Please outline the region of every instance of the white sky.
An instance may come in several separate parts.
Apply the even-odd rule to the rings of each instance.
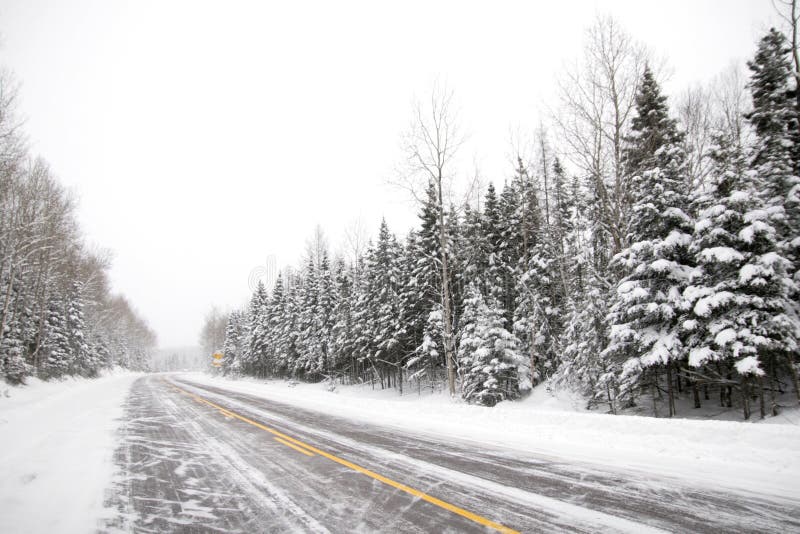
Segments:
[[[555,77],[564,64],[579,56],[584,31],[598,13],[611,14],[634,36],[668,59],[673,75],[666,88],[671,93],[708,80],[735,60],[750,59],[763,30],[776,20],[769,0],[504,2],[397,2],[390,8],[386,2],[148,2],[4,0],[0,2],[0,63],[13,71],[21,83],[21,105],[33,151],[48,160],[56,174],[80,196],[80,218],[89,241],[115,251],[111,277],[115,289],[126,294],[155,329],[162,347],[196,344],[203,316],[213,303],[228,309],[249,298],[248,274],[273,254],[281,265],[297,263],[315,226],[320,223],[334,247],[341,242],[344,228],[360,216],[373,234],[384,215],[393,231],[403,235],[415,221],[416,210],[398,190],[386,185],[401,155],[399,140],[410,121],[413,95],[427,95],[435,80],[444,80],[456,94],[462,123],[483,176],[500,184],[510,174],[507,156],[510,130],[534,131],[546,104],[554,104]]]

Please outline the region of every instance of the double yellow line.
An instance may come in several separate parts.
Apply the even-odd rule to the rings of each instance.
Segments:
[[[164,380],[168,384],[176,390],[189,396],[198,402],[203,403],[216,409],[227,417],[234,418],[270,433],[275,436],[275,440],[308,456],[317,454],[330,460],[432,504],[479,524],[496,530],[505,534],[519,534],[519,532],[510,528],[473,513],[379,474],[332,454],[312,446],[267,426],[240,415]]]

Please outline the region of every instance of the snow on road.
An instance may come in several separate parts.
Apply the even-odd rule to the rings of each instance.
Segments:
[[[590,463],[559,459],[527,450],[492,446],[482,442],[455,439],[437,432],[420,432],[338,417],[320,412],[297,407],[295,403],[261,398],[257,395],[231,391],[226,384],[200,385],[187,378],[169,377],[193,395],[207,398],[233,413],[240,413],[322,448],[417,488],[431,488],[437,497],[457,500],[456,504],[472,512],[492,514],[492,519],[524,532],[557,531],[644,532],[653,529],[687,532],[784,532],[797,530],[796,514],[800,504],[794,496],[773,496],[705,488],[695,482]],[[310,483],[301,490],[305,494],[316,486]],[[357,498],[370,502],[370,492]],[[241,430],[242,424],[232,424],[231,430]],[[340,500],[335,492],[330,494],[330,501]],[[408,404],[426,405],[417,398]],[[330,403],[335,405],[339,400],[329,396]],[[319,507],[303,505],[304,509],[315,510]],[[360,391],[363,403],[368,392]],[[341,519],[335,516],[325,521]],[[374,404],[375,398],[365,404]]]
[[[55,532],[64,533],[83,533],[96,531],[104,514],[105,493],[110,486],[114,471],[113,456],[117,439],[115,434],[123,414],[122,405],[133,382],[140,374],[118,372],[93,380],[71,379],[55,382],[42,382],[32,378],[29,386],[14,388],[0,386],[10,396],[0,395],[0,532],[29,533]]]
[[[491,409],[452,401],[445,394],[397,396],[394,392],[376,392],[364,387],[340,387],[334,392],[327,391],[323,384],[300,384],[290,388],[285,381],[228,380],[199,373],[183,374],[182,379],[258,396],[342,417],[378,424],[524,450],[560,458],[598,463],[625,469],[692,480],[713,489],[721,488],[795,498],[800,471],[800,458],[796,453],[800,440],[800,427],[788,424],[763,425],[726,421],[664,419],[636,416],[617,416],[577,411],[554,400],[541,389],[529,400],[516,403],[503,403]]]

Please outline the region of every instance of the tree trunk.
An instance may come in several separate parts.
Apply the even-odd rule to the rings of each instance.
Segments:
[[[668,404],[669,410],[669,418],[673,417],[675,414],[675,401],[673,384],[672,367],[672,361],[668,362],[666,367],[667,375]]]
[[[654,369],[652,380],[651,378],[651,392],[653,407],[653,413],[654,417],[658,418],[657,399],[656,394],[658,390],[658,376]]]
[[[741,381],[741,390],[743,410],[744,419],[747,420],[750,418],[750,399],[748,385],[748,381],[747,376],[742,376]]]
[[[798,378],[798,373],[793,360],[793,356],[790,354],[786,356],[790,372],[793,382],[798,403],[800,403],[800,381]]]
[[[726,407],[732,408],[732,393],[733,389],[731,385],[726,385]],[[727,374],[727,378],[730,384],[733,378],[731,371],[729,367]],[[749,412],[749,406],[748,409]]]
[[[440,168],[438,176],[438,180],[439,226],[441,258],[442,292],[441,292],[443,315],[444,344],[449,392],[451,397],[454,397],[456,392],[455,385],[455,375],[451,318],[450,301],[449,274],[447,256],[447,242],[444,221],[444,211],[442,191],[442,183],[443,177]]]

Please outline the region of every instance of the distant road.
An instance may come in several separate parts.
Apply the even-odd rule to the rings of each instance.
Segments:
[[[517,450],[499,448],[355,422],[216,387],[197,384],[182,376],[150,376],[140,378],[133,386],[127,403],[122,445],[115,456],[121,475],[112,502],[119,512],[107,528],[141,532],[403,532],[710,532],[800,532],[800,503],[792,496],[781,499],[753,494],[738,494],[693,487],[681,480],[620,471],[595,465],[570,463]]]

